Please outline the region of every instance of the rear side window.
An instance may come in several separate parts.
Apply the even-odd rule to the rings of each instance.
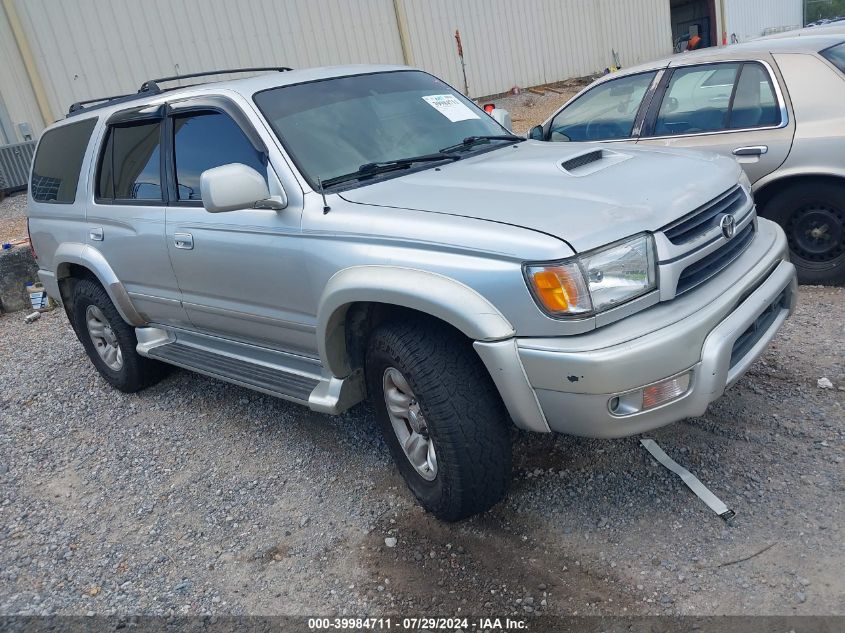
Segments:
[[[743,65],[735,92],[729,118],[729,128],[734,129],[741,129],[771,126],[780,124],[780,113],[768,72],[761,65],[753,63]]]
[[[731,63],[680,68],[674,71],[659,112],[655,127],[655,135],[662,136],[719,131],[726,129],[731,96],[740,67],[740,64]]]
[[[762,64],[750,62],[746,63],[721,63],[679,68],[674,71],[660,107],[654,130],[656,136],[684,135],[775,126],[781,123],[780,110],[770,76]]]
[[[97,180],[97,199],[102,200],[131,201],[162,201],[161,160],[160,142],[161,134],[161,121],[155,120],[110,127],[101,157]]]
[[[264,153],[257,150],[232,118],[220,112],[204,112],[174,117],[174,151],[178,201],[201,201],[200,178],[203,171],[229,163],[241,163],[253,168],[266,178],[266,159]]]
[[[82,164],[89,141],[97,119],[91,118],[47,131],[42,138],[35,157],[30,185],[33,199],[38,202],[61,203],[69,204],[74,202]]]
[[[839,70],[845,73],[845,42],[822,51],[821,54],[823,56],[836,66]]]

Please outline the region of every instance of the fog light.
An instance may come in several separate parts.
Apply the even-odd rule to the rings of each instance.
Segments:
[[[690,371],[680,375],[644,388],[642,391],[642,410],[654,408],[679,398],[687,392],[690,382]]]

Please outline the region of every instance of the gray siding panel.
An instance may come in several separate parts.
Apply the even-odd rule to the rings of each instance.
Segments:
[[[220,68],[277,65],[297,67],[355,63],[403,63],[403,59],[393,0],[71,0],[13,0],[43,79],[50,107],[56,119],[64,115],[72,102],[105,95],[133,92],[148,78]],[[464,88],[454,37],[455,29],[461,29],[469,92],[474,97],[506,91],[515,85],[529,86],[590,74],[613,64],[611,50],[616,49],[624,67],[671,53],[670,0],[397,0],[404,4],[409,33],[408,45],[413,64],[434,73],[460,89]],[[0,50],[14,61],[0,72],[5,100],[14,122],[28,120],[37,134],[44,128],[4,15],[0,11]]]
[[[726,18],[728,39],[734,33],[740,42],[746,41],[769,33],[792,28],[800,28],[803,24],[803,7],[802,0],[726,0]]]

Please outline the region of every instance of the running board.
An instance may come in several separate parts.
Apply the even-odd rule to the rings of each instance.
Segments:
[[[362,371],[358,371],[343,379],[323,375],[322,367],[318,360],[217,337],[179,330],[147,327],[136,329],[137,351],[141,355],[261,392],[309,406],[312,410],[330,414],[339,414],[365,398],[365,391]]]

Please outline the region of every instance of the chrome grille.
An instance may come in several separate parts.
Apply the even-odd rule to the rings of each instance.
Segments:
[[[682,271],[678,279],[675,296],[678,296],[705,282],[725,268],[743,253],[753,240],[755,228],[755,223],[751,222],[732,239],[726,242],[723,246],[688,266]]]
[[[746,206],[747,196],[742,187],[736,186],[712,201],[697,209],[663,229],[664,234],[675,245],[684,244],[691,241],[696,237],[718,226],[722,215],[727,214],[734,215]]]

